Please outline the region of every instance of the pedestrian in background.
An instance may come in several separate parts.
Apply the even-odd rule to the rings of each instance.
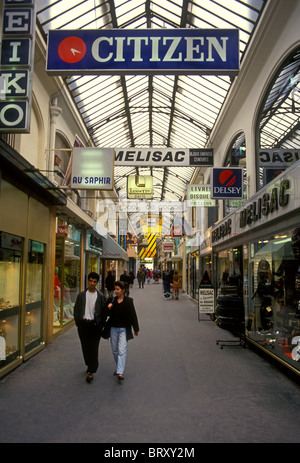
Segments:
[[[139,288],[144,288],[145,277],[145,273],[141,267],[138,271],[137,278],[138,278]]]
[[[114,287],[115,277],[110,270],[109,272],[108,270],[107,275],[107,276],[105,280],[105,287],[107,291],[108,297],[113,297],[114,291]]]
[[[171,274],[169,270],[169,268],[167,268],[167,269],[163,271],[163,291],[165,299],[170,299],[171,295],[170,285],[171,283]]]
[[[176,270],[174,271],[173,282],[173,287],[175,299],[178,300],[179,298],[179,291],[181,287],[181,279],[182,281],[180,274],[179,276],[178,270]]]

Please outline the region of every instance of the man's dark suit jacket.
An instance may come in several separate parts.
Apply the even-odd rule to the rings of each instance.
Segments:
[[[95,306],[95,310],[94,319],[97,326],[101,329],[105,322],[106,318],[105,303],[105,299],[103,294],[97,290],[97,298]],[[86,290],[78,294],[74,307],[74,317],[76,326],[79,326],[83,320],[85,312],[86,296]]]

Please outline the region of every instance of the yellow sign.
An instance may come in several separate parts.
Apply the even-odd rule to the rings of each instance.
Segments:
[[[148,244],[146,249],[144,248],[139,252],[139,256],[141,259],[154,257],[156,254],[156,235],[150,234],[148,234]]]
[[[152,176],[142,176],[137,175],[133,176],[128,176],[127,181],[127,199],[152,199],[153,191],[153,180]]]

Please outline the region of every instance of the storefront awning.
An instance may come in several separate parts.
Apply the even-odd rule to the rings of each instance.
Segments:
[[[182,261],[182,256],[176,255],[177,256],[172,256],[169,260],[169,261],[174,262]]]
[[[67,198],[67,204],[63,207],[58,207],[58,212],[65,214],[70,218],[77,224],[79,225],[83,225],[87,227],[93,228],[94,220],[85,212],[69,198]]]
[[[97,234],[102,238],[107,238],[108,235],[107,230],[102,227],[95,221],[94,221],[93,225],[93,229],[91,231],[95,232]]]
[[[289,237],[288,239],[284,239],[282,240],[278,239],[270,242],[268,243],[259,250],[255,255],[256,257],[261,256],[265,256],[270,254],[275,257],[278,258],[291,259],[291,260],[295,259],[295,257],[292,250],[291,244],[291,240]]]
[[[127,261],[128,261],[128,255],[126,251],[109,235],[107,235],[107,238],[103,238],[103,251],[102,258],[115,260],[116,259],[121,259]]]
[[[36,168],[32,165],[13,148],[0,139],[0,164],[3,171],[7,172],[14,179],[20,182],[20,184],[25,185],[40,196],[40,197],[45,199],[54,205],[66,205],[67,201],[66,195],[61,191],[46,177]]]

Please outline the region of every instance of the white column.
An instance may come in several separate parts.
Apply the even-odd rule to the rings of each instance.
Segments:
[[[62,109],[57,105],[58,101],[57,97],[55,97],[54,99],[53,97],[50,107],[50,128],[49,147],[50,151],[49,152],[48,166],[49,174],[49,180],[54,183],[54,167],[55,149],[56,127],[56,120],[58,116],[62,113]]]

